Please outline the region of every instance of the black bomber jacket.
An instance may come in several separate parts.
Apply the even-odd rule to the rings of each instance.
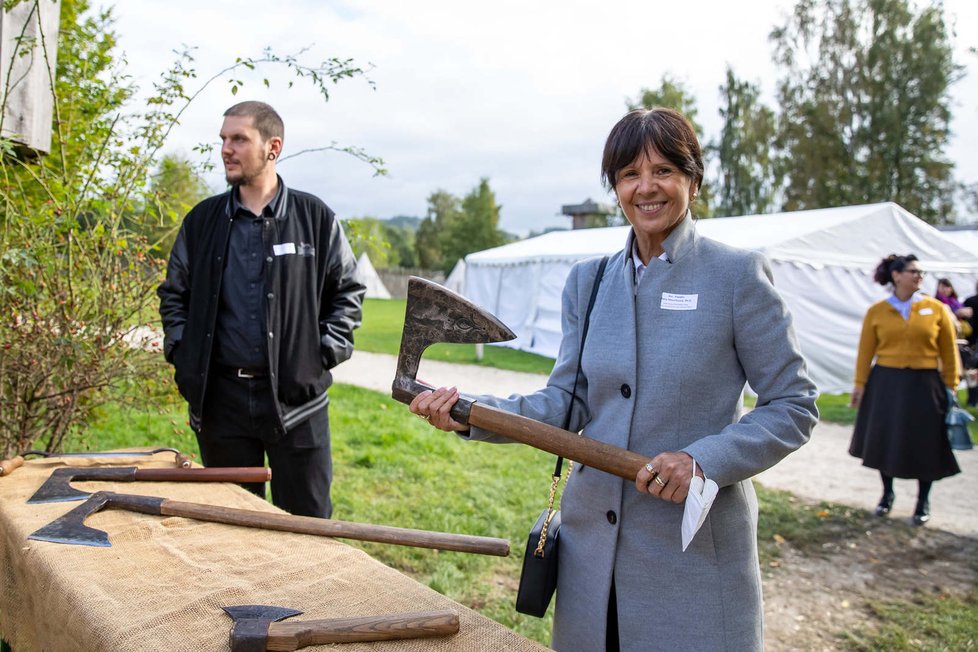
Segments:
[[[356,261],[338,219],[326,204],[311,194],[286,188],[279,177],[283,193],[274,216],[263,218],[262,237],[265,257],[266,329],[269,373],[282,433],[328,405],[327,389],[333,381],[329,370],[352,356],[354,330],[361,324],[361,306],[366,287],[355,278]],[[230,191],[201,201],[185,218],[171,251],[166,277],[157,290],[164,332],[164,356],[174,365],[177,388],[188,402],[192,428],[199,429],[209,371],[232,215]]]

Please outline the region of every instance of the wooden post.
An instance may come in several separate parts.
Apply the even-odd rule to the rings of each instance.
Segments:
[[[7,10],[0,9],[0,102],[2,106],[2,136],[24,146],[29,153],[50,152],[53,114],[53,98],[52,86],[56,68],[60,10],[60,0],[23,0]]]

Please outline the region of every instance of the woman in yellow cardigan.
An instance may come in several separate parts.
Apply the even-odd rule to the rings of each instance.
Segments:
[[[862,465],[879,470],[883,485],[883,495],[875,511],[879,517],[890,513],[894,501],[893,478],[918,479],[919,489],[913,519],[914,525],[922,525],[930,519],[929,494],[932,482],[960,472],[946,436],[944,417],[948,408],[945,387],[955,391],[959,381],[960,366],[956,345],[953,318],[943,303],[919,292],[924,274],[915,255],[885,257],[877,268],[873,279],[882,285],[893,285],[893,295],[872,305],[864,318],[858,350],[852,404],[859,409],[849,453],[864,460]]]

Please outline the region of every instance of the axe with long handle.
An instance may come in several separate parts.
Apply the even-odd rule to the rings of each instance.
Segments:
[[[54,470],[48,478],[27,501],[30,504],[83,500],[92,493],[75,489],[69,484],[73,481],[156,482],[215,482],[264,483],[271,479],[271,469],[264,467],[238,467],[172,468],[101,467],[62,467]]]
[[[27,450],[11,458],[0,461],[0,477],[8,475],[24,464],[26,458],[36,456],[47,458],[53,457],[76,458],[117,457],[150,456],[163,452],[173,452],[175,456],[175,465],[180,468],[190,468],[192,464],[190,457],[177,449],[168,447],[144,451],[122,451],[100,452],[70,453],[54,453],[38,450]]]
[[[278,622],[303,613],[297,610],[269,605],[236,605],[222,608],[233,620],[230,638],[230,652],[259,652],[267,650],[285,652],[312,645],[410,639],[453,635],[459,631],[459,618],[456,612],[448,610],[341,618],[335,618]]]
[[[85,525],[84,521],[88,516],[105,508],[117,508],[150,515],[183,517],[197,520],[255,528],[417,547],[501,556],[509,555],[509,542],[503,539],[419,530],[277,513],[171,500],[159,497],[123,494],[111,492],[95,492],[83,503],[28,536],[29,539],[65,544],[105,547],[111,546],[106,532]]]
[[[482,343],[507,341],[515,338],[515,334],[492,314],[442,286],[417,277],[410,277],[408,287],[405,317],[395,379],[392,385],[392,397],[408,405],[419,393],[433,388],[416,380],[421,355],[433,343]],[[461,398],[450,411],[456,421],[501,434],[511,439],[632,481],[650,458],[628,450],[588,438],[536,420]]]

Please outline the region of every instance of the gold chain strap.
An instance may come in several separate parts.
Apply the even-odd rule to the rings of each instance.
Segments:
[[[550,523],[556,512],[553,508],[557,488],[560,481],[560,476],[553,476],[548,499],[548,514],[543,524],[537,546],[533,555],[540,558],[544,558],[544,547],[547,539]],[[573,467],[573,461],[569,461],[568,467],[564,477],[565,485]]]

